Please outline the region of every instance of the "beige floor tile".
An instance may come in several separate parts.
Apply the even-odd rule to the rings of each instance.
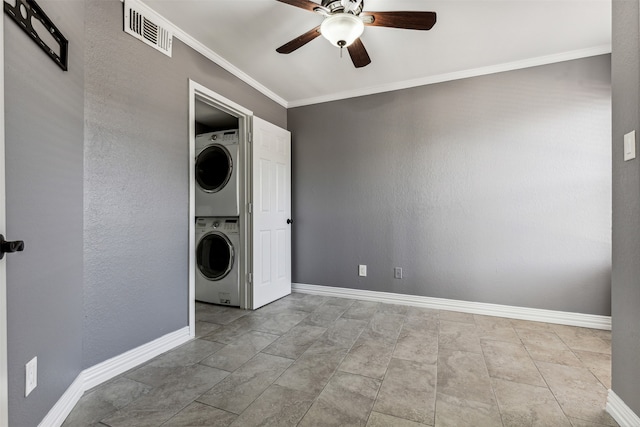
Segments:
[[[381,380],[385,374],[395,348],[395,341],[381,339],[371,338],[367,335],[364,332],[349,351],[340,365],[339,370],[341,371],[364,376]]]
[[[280,336],[263,332],[251,331],[239,337],[239,338],[205,359],[201,361],[202,364],[227,371],[231,372],[237,369],[249,360],[256,354],[276,340]]]
[[[553,325],[553,328],[556,333],[565,344],[573,350],[586,351],[608,354],[611,354],[611,343],[602,339],[598,335],[599,333],[591,329],[560,325]]]
[[[605,410],[607,396],[607,390],[587,368],[561,365],[542,362],[536,362],[540,371],[564,412],[567,416],[586,421],[613,426],[618,425]]]
[[[370,320],[377,311],[380,303],[367,301],[355,301],[346,311],[342,316],[344,318],[364,320]]]
[[[565,365],[570,366],[581,366],[583,365],[579,358],[577,357],[575,352],[567,348],[563,349],[553,348],[549,348],[544,346],[527,344],[525,347],[533,360],[538,361]]]
[[[507,319],[490,316],[474,315],[479,337],[481,339],[488,339],[508,342],[521,343],[521,341],[510,321]]]
[[[541,387],[497,379],[494,379],[493,386],[505,427],[520,427],[524,426],[535,427],[571,427],[570,423],[563,412],[551,391],[545,386]]]
[[[509,319],[514,328],[519,329],[531,330],[544,331],[551,331],[552,329],[551,325],[547,323],[532,321],[516,319]]]
[[[299,427],[318,426],[365,426],[377,395],[381,382],[370,378],[341,372],[337,372],[331,379],[300,423]]]
[[[272,385],[237,418],[231,425],[235,427],[245,427],[262,426],[283,427],[296,426],[298,423],[307,412],[314,400],[315,396],[303,391],[290,389],[276,385]]]
[[[302,355],[316,340],[326,332],[326,328],[317,326],[301,325],[299,324],[283,335],[267,347],[261,352],[292,359],[296,359]]]
[[[317,309],[311,313],[297,325],[304,325],[324,327],[328,327],[334,322],[346,311],[345,307],[324,304]]]
[[[453,350],[441,349],[438,356],[437,373],[437,384],[438,392],[463,400],[480,402],[493,405],[495,401],[490,379],[484,358],[481,354]]]
[[[482,340],[481,343],[485,360],[489,374],[493,378],[498,378],[510,381],[538,386],[547,387],[536,366],[523,345],[514,343],[490,340]]]
[[[166,427],[225,427],[230,425],[237,417],[237,415],[206,405],[196,402],[194,402],[181,411],[161,426]]]
[[[236,414],[240,414],[292,364],[294,360],[260,353],[196,400],[200,402]]]
[[[420,323],[426,323],[426,325],[416,326],[414,321],[408,320],[406,321],[400,333],[393,353],[393,357],[401,359],[434,364],[437,362],[438,347],[438,325],[437,320],[424,321],[420,319]]]
[[[461,399],[441,393],[437,393],[436,406],[435,427],[474,427],[478,426],[489,427],[502,427],[502,420],[497,405]]]
[[[432,425],[435,413],[436,373],[436,365],[426,364],[398,359],[392,359],[389,365],[387,373],[384,379],[374,406],[374,411],[417,422]]]
[[[422,427],[428,425],[400,418],[385,414],[380,413],[373,411],[370,415],[366,427]]]
[[[314,396],[319,395],[344,358],[347,352],[346,348],[316,343],[312,346],[283,373],[275,383],[279,385],[290,389],[308,392]]]
[[[467,323],[452,321],[440,320],[439,340],[438,345],[439,349],[455,350],[478,353],[482,352],[476,326],[475,323]]]
[[[610,389],[611,387],[611,355],[606,353],[597,353],[586,351],[573,351],[582,362],[585,367],[586,367],[598,378],[605,388]]]
[[[439,315],[439,318],[442,320],[459,322],[475,324],[474,314],[451,311],[442,310]]]

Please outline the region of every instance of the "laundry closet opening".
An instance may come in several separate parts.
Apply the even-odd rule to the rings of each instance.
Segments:
[[[189,201],[189,322],[191,335],[195,335],[195,301],[251,309],[256,309],[291,293],[291,136],[288,131],[255,116],[252,112],[191,80],[189,86],[189,146],[190,160]]]
[[[247,167],[246,156],[251,112],[245,110],[220,96],[201,87],[194,82],[190,82],[189,139],[190,151],[190,233],[189,312],[191,333],[195,335],[195,301],[244,308],[248,308],[246,284],[248,239],[246,205],[246,183]]]

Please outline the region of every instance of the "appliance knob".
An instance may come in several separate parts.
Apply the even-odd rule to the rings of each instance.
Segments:
[[[220,224],[219,225],[219,221],[218,223],[217,221],[213,223],[213,227],[216,228],[218,228]]]

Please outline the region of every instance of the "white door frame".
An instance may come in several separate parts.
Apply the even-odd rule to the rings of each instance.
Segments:
[[[8,425],[8,378],[7,355],[7,314],[6,271],[6,261],[0,261],[0,425]],[[6,178],[5,173],[5,124],[4,101],[4,17],[0,18],[0,65],[0,138],[0,231],[6,236],[6,203],[5,182]]]
[[[189,319],[190,336],[195,336],[195,274],[196,264],[195,241],[195,191],[196,187],[195,176],[195,111],[196,99],[238,118],[240,139],[239,156],[240,170],[248,171],[248,147],[250,136],[253,113],[249,110],[236,103],[190,79],[189,84],[189,218]],[[249,233],[250,227],[247,211],[247,195],[249,194],[250,182],[246,172],[238,175],[240,190],[240,211],[239,220],[241,237],[241,245],[240,252],[243,259],[240,265],[240,306],[244,309],[251,307],[251,293],[248,285],[247,276],[250,264],[248,254],[250,239]]]

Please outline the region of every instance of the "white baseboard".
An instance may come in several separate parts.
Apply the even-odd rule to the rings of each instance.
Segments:
[[[38,427],[60,427],[64,421],[85,392],[145,362],[192,339],[188,326],[163,336],[155,340],[126,352],[82,371],[54,406],[40,423]]]
[[[39,424],[39,427],[60,426],[62,425],[66,418],[73,409],[84,393],[83,382],[83,373],[81,372],[57,402],[51,409],[45,417]]]
[[[625,403],[613,390],[609,390],[607,399],[606,410],[621,427],[635,427],[640,426],[640,417],[633,412]]]
[[[611,330],[611,316],[605,316],[512,306],[437,298],[373,291],[294,283],[291,288],[295,292],[354,299],[413,306],[452,311],[486,315],[574,326],[596,329]]]
[[[186,327],[163,336],[155,340],[126,352],[120,355],[98,364],[83,371],[84,379],[84,389],[88,390],[155,357],[188,341],[192,338],[189,334],[189,327]]]

